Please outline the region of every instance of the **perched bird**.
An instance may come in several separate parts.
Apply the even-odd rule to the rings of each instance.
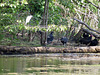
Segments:
[[[88,45],[91,41],[92,39],[92,35],[88,36],[90,35],[87,34],[82,36],[84,37],[82,38],[78,41],[82,44]]]
[[[89,37],[89,34],[85,33],[83,34],[83,38]]]
[[[89,34],[85,33],[83,33],[83,39],[82,37],[79,41],[82,45],[85,39],[86,41],[89,36]]]
[[[29,23],[29,22],[33,16],[32,15],[28,15],[30,16],[27,16],[25,24]]]
[[[36,31],[40,34],[43,34],[43,32],[39,30],[40,31]]]
[[[99,44],[97,43],[99,43],[97,39],[96,38],[90,42],[89,46],[95,46]]]
[[[51,32],[47,37],[47,43],[50,44],[53,40],[54,38],[53,33],[55,32]]]
[[[65,45],[68,41],[67,37],[62,37],[60,40],[63,45],[65,46]]]

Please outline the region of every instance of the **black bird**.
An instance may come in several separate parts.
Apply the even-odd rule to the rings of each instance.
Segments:
[[[68,41],[67,37],[62,37],[60,40],[63,45],[65,46],[65,45]]]
[[[83,38],[82,38],[78,41],[82,44],[88,45],[91,41],[92,39],[92,35],[89,36],[89,35],[84,36],[83,34]]]
[[[39,30],[40,31],[36,31],[40,34],[44,33],[43,32]]]
[[[89,34],[85,33],[83,34],[83,38],[89,37]]]
[[[89,34],[85,33],[83,35],[83,39],[82,37],[79,41],[82,45],[85,39],[86,41],[89,36]]]
[[[48,45],[49,44],[53,41],[54,38],[53,33],[55,32],[52,32],[48,35],[47,40]]]
[[[90,42],[89,46],[95,46],[99,44],[97,43],[99,43],[97,39],[96,38]]]

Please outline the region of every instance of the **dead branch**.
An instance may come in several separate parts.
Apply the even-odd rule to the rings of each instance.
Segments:
[[[87,29],[82,28],[83,31],[89,34],[91,34],[95,37],[100,39],[100,35],[97,34]]]
[[[96,7],[96,8],[100,10],[100,7],[98,6],[97,6],[88,0],[87,0],[88,2],[89,3]]]
[[[81,24],[86,26],[88,29],[97,33],[100,34],[100,32],[95,30],[91,28],[85,23],[75,18],[72,18],[77,21]]]

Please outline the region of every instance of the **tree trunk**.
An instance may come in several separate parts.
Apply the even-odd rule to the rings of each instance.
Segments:
[[[49,4],[49,0],[47,0],[46,6],[47,10],[46,15],[46,22],[45,29],[47,27],[48,21],[48,12]],[[45,42],[47,42],[47,37],[48,33],[46,31],[45,33]]]
[[[24,30],[22,30],[22,37],[24,37]]]
[[[35,33],[34,33],[30,31],[29,30],[28,37],[29,37],[28,40],[30,42],[32,42],[35,37]]]
[[[47,25],[48,13],[48,9],[49,1],[47,0],[45,0],[45,4],[44,13],[43,20],[43,24],[45,27],[46,29]],[[42,35],[41,33],[41,45],[46,45],[46,42],[47,38],[46,40],[47,36],[47,33],[45,31]]]
[[[3,0],[1,0],[1,3],[3,3]]]
[[[72,41],[78,42],[79,40],[79,39],[83,33],[83,29],[79,29],[81,30],[73,37]]]

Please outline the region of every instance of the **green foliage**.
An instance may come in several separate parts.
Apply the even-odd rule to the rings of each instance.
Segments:
[[[100,29],[100,18],[99,20],[98,26]]]
[[[11,24],[12,24],[12,15],[6,13],[4,14],[0,14],[0,25],[3,25],[1,26],[6,25],[4,26]]]
[[[4,37],[4,33],[3,35],[4,27],[2,26],[0,26],[0,42]]]
[[[29,6],[30,12],[32,15],[38,13],[42,15],[44,10],[44,6],[45,0],[27,0]]]
[[[9,25],[5,27],[5,30],[11,34],[15,35],[14,34],[16,33],[17,29],[16,25]]]
[[[17,26],[17,29],[16,26],[12,27],[11,25],[11,27],[7,26],[7,30],[10,32],[14,32],[12,31],[18,29],[23,30],[24,29],[28,31],[31,30],[33,32],[42,31],[47,32],[45,31],[49,32],[53,31],[58,32],[63,32],[67,30],[67,26],[65,25],[58,25],[60,26],[54,25],[48,25],[48,28],[37,26],[32,27],[23,25],[19,25],[21,26]]]
[[[90,4],[89,3],[90,9],[90,10],[96,13],[97,12],[97,8]]]
[[[47,31],[51,32],[52,31],[59,32],[66,31],[67,30],[67,26],[65,25],[59,25],[61,26],[53,25],[49,25],[47,29]]]
[[[48,11],[50,15],[49,14],[48,20],[48,24],[52,24],[59,25],[63,23],[64,24],[68,24],[66,22],[68,21],[64,21],[67,19],[62,17],[64,16],[61,14],[65,11],[60,7],[55,5],[55,3],[51,2],[49,4],[49,11]]]
[[[80,13],[81,12],[83,13],[87,13],[86,14],[87,16],[89,12],[90,12],[89,10],[93,11],[91,12],[97,15],[97,10],[98,12],[97,8],[90,4],[85,0],[49,0],[48,18],[48,28],[46,28],[38,26],[39,25],[43,24],[42,23],[44,11],[45,0],[2,0],[2,2],[0,4],[0,14],[1,12],[0,17],[0,40],[5,39],[4,36],[7,32],[8,33],[16,39],[16,37],[14,37],[17,33],[21,33],[23,30],[28,31],[36,32],[40,30],[42,31],[49,32],[53,31],[57,33],[58,37],[59,37],[60,33],[62,35],[64,35],[66,30],[68,29],[66,28],[71,26],[69,25],[72,25],[74,21],[70,19],[72,19],[74,17],[79,18],[78,14],[79,15],[80,15],[83,21],[84,17],[88,17],[86,16],[85,15]],[[28,15],[30,15],[30,13],[33,17],[29,23],[29,27],[28,25],[25,25],[25,20]],[[92,0],[90,1],[97,5],[98,5],[98,1],[96,0]],[[89,7],[88,5],[88,9],[81,7],[83,6],[81,5],[86,6],[87,4],[88,3]],[[89,17],[88,23],[86,24],[90,24],[91,19]],[[80,12],[79,12],[76,12],[75,9],[80,10]],[[98,26],[100,29],[100,20]],[[11,40],[11,38],[9,39],[7,39],[7,41]],[[73,3],[71,2],[73,1]],[[78,29],[78,26],[77,27]]]
[[[98,26],[100,29],[100,24]]]
[[[25,29],[25,28],[24,24],[20,23],[19,22],[19,26],[18,24],[16,29],[20,30],[20,31]]]
[[[4,36],[0,31],[0,42],[4,37]]]
[[[11,13],[16,13],[21,11],[24,12],[22,11],[27,9],[27,8],[24,3],[19,2],[21,1],[15,1],[17,0],[14,1],[10,0],[3,3],[0,3],[1,12],[2,10],[3,12],[4,13],[8,13],[6,12]]]
[[[13,24],[15,24],[17,19],[18,19],[18,15],[27,11],[28,9],[24,3],[20,3],[19,1],[13,0],[14,1],[10,0],[9,1],[7,0],[4,1],[4,0],[3,1],[3,3],[0,3],[0,10],[1,14],[0,15],[0,25],[5,26]],[[21,12],[21,13],[20,14],[20,12]]]
[[[73,9],[73,3],[72,5],[71,0],[59,0],[59,3],[63,5],[64,7],[68,8]]]

